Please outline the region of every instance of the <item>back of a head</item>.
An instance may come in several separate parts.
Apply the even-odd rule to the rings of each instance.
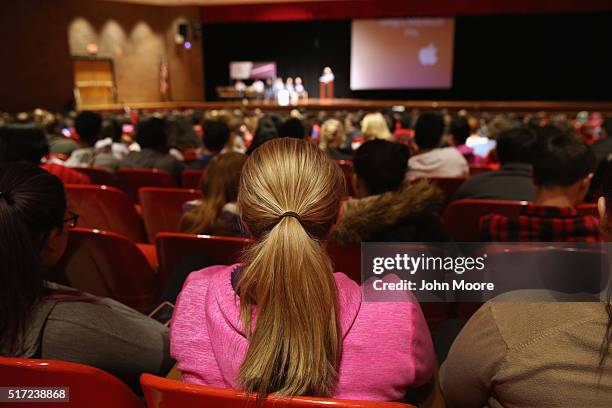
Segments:
[[[361,145],[354,155],[353,162],[354,169],[357,176],[367,189],[368,195],[375,195],[400,189],[403,183],[407,167],[407,163],[410,156],[409,148],[403,144],[390,142],[383,140],[371,140]]]
[[[538,138],[537,133],[530,127],[522,124],[512,128],[502,130],[498,135],[496,149],[499,160],[502,165],[513,162],[520,163],[532,163],[536,144]]]
[[[450,127],[450,133],[454,138],[455,146],[464,145],[467,139],[470,135],[470,131],[471,129],[467,117],[463,116],[456,116],[451,120]]]
[[[390,133],[389,128],[387,121],[384,116],[379,112],[366,114],[361,123],[362,134],[365,140],[382,139],[386,140],[391,138],[392,134]]]
[[[594,171],[596,160],[593,152],[587,144],[570,134],[565,133],[556,127],[548,125],[538,129],[538,137],[534,160],[534,183],[540,187],[568,187],[586,177]]]
[[[139,120],[136,131],[136,140],[142,149],[150,149],[165,153],[167,152],[167,135],[165,126],[165,122],[162,118],[154,117]]]
[[[203,194],[202,204],[185,214],[181,220],[180,231],[186,233],[219,235],[218,230],[223,230],[222,226],[215,227],[218,221],[218,218],[225,204],[237,201],[238,191],[241,172],[247,156],[241,153],[229,152],[215,156],[208,164],[201,180],[200,187]]]
[[[0,163],[4,162],[25,161],[34,164],[39,164],[44,156],[49,153],[49,146],[44,131],[38,126],[31,124],[13,124],[0,127]]]
[[[319,146],[323,149],[330,147],[337,147],[341,144],[344,137],[344,127],[341,122],[337,119],[327,119],[322,125],[320,131],[320,141]]]
[[[246,253],[237,291],[240,295],[241,315],[244,327],[250,328],[253,308],[257,305],[257,319],[254,331],[248,330],[249,347],[239,372],[239,380],[245,391],[257,393],[260,399],[273,391],[282,396],[295,395],[330,395],[336,381],[341,345],[337,291],[331,263],[320,243],[336,219],[341,198],[346,190],[343,174],[337,164],[315,145],[305,141],[283,138],[268,142],[254,151],[245,164],[241,178],[238,202],[242,222],[258,242]]]
[[[249,155],[256,149],[260,146],[269,141],[273,139],[278,138],[278,132],[273,122],[267,119],[260,120],[252,141],[247,151],[247,155]]]
[[[95,112],[87,111],[83,111],[76,116],[74,126],[79,137],[82,142],[92,147],[98,139],[102,125],[102,119],[101,115]]]
[[[424,149],[430,149],[438,147],[444,133],[445,126],[443,116],[434,112],[428,112],[420,115],[415,126],[415,141],[419,148]]]
[[[204,146],[211,152],[219,152],[227,145],[230,135],[230,130],[228,126],[225,122],[218,120],[206,120],[203,124],[203,132],[204,130],[203,142]]]
[[[301,140],[305,138],[305,129],[303,124],[301,120],[297,118],[292,117],[283,122],[280,126],[278,132],[279,137],[284,138],[284,137],[291,138],[299,139]]]
[[[33,305],[44,295],[44,285],[41,254],[51,231],[56,228],[61,229],[66,209],[66,200],[63,185],[59,179],[35,165],[27,163],[2,163],[0,167],[0,258],[2,262],[0,277],[0,352],[18,351]]]

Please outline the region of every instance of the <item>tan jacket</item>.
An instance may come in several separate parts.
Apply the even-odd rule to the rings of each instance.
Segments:
[[[612,355],[609,355],[603,368],[599,372],[600,349],[608,321],[604,303],[520,302],[500,301],[486,303],[469,321],[455,341],[441,369],[440,380],[445,399],[450,407],[580,407],[612,407]]]

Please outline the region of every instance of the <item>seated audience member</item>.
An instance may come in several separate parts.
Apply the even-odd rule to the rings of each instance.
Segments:
[[[502,131],[497,137],[497,153],[501,166],[499,170],[482,173],[467,179],[458,190],[454,199],[482,199],[528,201],[534,201],[536,191],[533,181],[533,170],[532,163],[537,136],[534,130],[524,125],[520,126]]]
[[[306,132],[302,121],[298,118],[293,117],[286,120],[279,126],[278,131],[278,137],[283,138],[285,137],[298,139],[302,140],[305,138]]]
[[[230,236],[241,236],[242,232],[236,205],[239,181],[242,168],[247,156],[239,153],[222,153],[210,161],[201,181],[202,199],[186,203],[188,211],[183,216],[180,222],[180,231],[185,233]]]
[[[608,297],[607,302],[537,302],[489,301],[473,315],[455,340],[440,372],[440,384],[448,407],[500,407],[504,406],[523,407],[601,407],[612,406],[612,361],[610,357],[610,339],[612,323],[612,316],[607,310],[612,300]],[[612,241],[612,205],[612,178],[608,178],[606,197],[599,202],[602,232],[607,242]]]
[[[439,148],[445,127],[443,118],[440,114],[434,113],[425,113],[419,116],[415,128],[415,142],[419,149],[418,153],[409,159],[408,166],[407,177],[408,181],[413,181],[420,178],[435,177],[461,177],[469,175],[469,167],[467,161],[459,151],[454,147]]]
[[[468,119],[464,116],[456,116],[451,120],[450,125],[450,133],[452,136],[455,147],[466,159],[471,164],[474,160],[474,154],[473,150],[469,147],[465,145],[467,138],[470,136],[471,130]]]
[[[95,145],[98,140],[102,126],[102,118],[98,113],[87,111],[79,113],[75,120],[75,129],[79,137],[80,142],[80,147],[72,152],[69,159],[64,164],[69,167],[97,167],[104,168],[112,172],[116,171],[119,165],[119,160],[116,159],[111,152],[106,149],[96,149]]]
[[[278,132],[276,127],[272,121],[268,119],[263,119],[259,121],[252,141],[248,149],[246,154],[249,155],[256,149],[265,143],[273,139],[278,138]]]
[[[202,153],[198,160],[189,165],[190,168],[199,169],[204,169],[212,159],[220,153],[227,144],[230,137],[230,130],[228,126],[225,122],[218,120],[206,120],[203,124],[203,148]]]
[[[52,163],[40,163],[49,152],[48,142],[42,129],[32,124],[14,124],[0,127],[0,163],[23,161],[39,165],[48,172],[56,176],[65,184],[91,184],[89,177],[77,171],[64,166]]]
[[[403,112],[399,118],[398,122],[399,126],[395,129],[393,134],[396,140],[399,142],[406,144],[412,143],[414,135],[413,126],[413,118],[412,113],[408,112]]]
[[[179,297],[171,328],[171,351],[186,382],[241,389],[262,398],[271,393],[281,396],[309,395],[364,400],[397,400],[402,398],[408,388],[424,384],[431,376],[434,360],[430,334],[417,301],[388,303],[362,302],[360,286],[341,273],[333,273],[331,262],[320,243],[336,219],[341,197],[345,194],[344,177],[338,166],[316,146],[305,141],[284,138],[271,141],[256,149],[246,162],[241,175],[238,203],[243,224],[257,241],[246,253],[243,264],[210,267],[190,274]]]
[[[164,120],[156,117],[152,117],[142,120],[138,123],[136,131],[136,140],[142,150],[132,152],[122,161],[120,167],[129,168],[155,168],[169,172],[178,182],[184,167],[183,163],[168,153],[167,138],[167,134],[165,128]]]
[[[327,152],[333,159],[340,160],[352,160],[352,155],[348,152],[344,151],[340,148],[344,143],[345,136],[343,123],[336,119],[328,119],[321,125],[319,146],[322,150]]]
[[[612,116],[608,116],[603,119],[600,136],[598,140],[594,142],[591,146],[595,155],[596,159],[598,165],[606,160],[612,152]]]
[[[357,245],[361,242],[428,242],[447,241],[448,237],[437,214],[443,201],[441,192],[425,181],[408,185],[403,182],[410,150],[405,145],[381,140],[373,140],[364,143],[354,154],[353,162],[355,174],[353,181],[354,189],[358,198],[344,202],[342,215],[334,229],[330,234],[328,241],[330,245],[342,247]]]
[[[103,122],[100,136],[101,138],[96,142],[95,147],[97,151],[111,154],[116,160],[121,161],[129,154],[129,150],[128,145],[122,142],[123,131],[121,122],[115,119],[108,119]]]
[[[361,129],[362,137],[366,140],[381,139],[388,140],[393,138],[386,120],[382,113],[377,112],[366,114],[363,118],[361,124]]]
[[[91,365],[109,372],[119,378],[135,390],[139,390],[139,375],[144,372],[164,375],[173,364],[168,352],[168,331],[163,325],[111,299],[98,298],[71,288],[45,281],[44,276],[61,257],[68,243],[68,229],[77,225],[78,215],[67,211],[64,187],[58,178],[33,165],[25,163],[0,164],[0,256],[3,266],[0,275],[0,355],[59,360]]]
[[[62,130],[58,121],[54,116],[48,113],[42,124],[44,128],[49,146],[49,152],[69,156],[72,152],[78,148],[78,144],[70,138],[62,134]]]
[[[483,241],[524,242],[597,242],[601,240],[598,222],[595,217],[579,215],[575,207],[583,202],[591,181],[595,164],[595,158],[591,149],[583,142],[571,135],[565,133],[551,125],[540,128],[534,159],[533,170],[536,192],[534,202],[522,208],[519,218],[510,218],[496,214],[485,215],[480,221],[480,231]]]

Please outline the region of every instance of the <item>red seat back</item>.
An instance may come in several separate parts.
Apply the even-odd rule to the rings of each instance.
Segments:
[[[447,230],[456,242],[476,242],[480,241],[480,235],[478,230],[480,218],[485,215],[493,213],[499,214],[507,217],[514,218],[519,217],[521,206],[525,206],[529,203],[525,201],[483,200],[464,199],[452,202],[446,209],[443,219],[443,222]],[[578,212],[583,215],[589,215],[598,217],[598,213],[596,204],[584,204],[577,207]]]
[[[154,242],[155,236],[158,232],[178,232],[180,219],[183,213],[182,208],[185,202],[201,198],[200,190],[171,188],[158,188],[146,187],[139,190],[139,195],[145,227],[148,235],[149,242]]]
[[[155,306],[159,290],[158,280],[152,267],[136,244],[125,237],[115,233],[81,228],[70,229],[67,250],[61,259],[51,272],[51,277],[56,281],[100,297],[110,297],[135,309],[144,312]]]
[[[184,383],[144,373],[141,377],[141,383],[148,408],[200,408],[204,407],[227,408],[313,408],[317,407],[340,408],[409,408],[413,406],[399,403],[389,402],[342,400],[310,397],[277,398],[269,397],[260,405],[256,405],[255,396],[248,396],[243,392],[230,389],[225,389]]]
[[[175,181],[170,174],[162,170],[156,169],[124,169],[126,168],[118,170],[117,177],[119,187],[129,195],[134,202],[138,202],[138,190],[143,187],[157,187],[174,188],[178,187]]]
[[[160,233],[156,235],[155,240],[158,256],[160,279],[163,285],[166,281],[168,277],[185,258],[196,253],[201,253],[206,255],[213,264],[222,265],[230,265],[237,262],[242,252],[253,240],[243,238],[173,233]]]
[[[347,188],[347,194],[351,197],[355,195],[352,184],[352,181],[354,170],[352,161],[348,160],[336,160],[336,161],[342,170],[345,177]]]
[[[79,172],[88,176],[93,184],[100,185],[117,186],[117,181],[114,174],[102,168],[92,167],[76,167],[73,169]]]
[[[191,169],[187,169],[182,172],[181,176],[182,186],[183,188],[194,189],[200,189],[200,182],[204,171],[202,170]]]
[[[456,242],[480,242],[479,223],[481,217],[488,214],[495,213],[509,217],[518,217],[521,207],[528,204],[524,201],[483,200],[477,200],[468,199],[454,201],[446,208],[443,218],[443,222],[447,230]]]
[[[98,229],[115,232],[122,235],[135,242],[146,242],[146,236],[142,220],[136,211],[129,196],[122,191],[112,187],[91,185],[65,185],[69,208],[80,215],[79,226],[86,228]]]
[[[5,387],[69,387],[69,402],[42,403],[34,401],[30,403],[24,402],[13,405],[25,408],[39,408],[43,406],[47,408],[83,407],[98,408],[114,407],[121,408],[141,408],[145,406],[128,387],[115,377],[99,369],[84,365],[59,361],[0,357],[0,384]]]

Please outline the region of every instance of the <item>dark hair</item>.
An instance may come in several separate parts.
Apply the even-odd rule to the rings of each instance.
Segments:
[[[80,140],[88,145],[93,146],[98,139],[100,131],[102,127],[102,118],[100,114],[90,111],[84,111],[79,113],[75,119],[75,128]]]
[[[408,112],[403,112],[400,117],[399,122],[402,129],[412,129],[413,119],[412,113]]]
[[[608,320],[603,340],[601,345],[599,366],[600,374],[603,369],[610,350],[610,346],[612,343],[612,283],[608,281],[607,296],[607,300],[603,305],[608,316]],[[601,165],[606,167],[603,172],[603,193],[606,203],[606,213],[608,218],[612,216],[612,161],[608,160]]]
[[[247,155],[250,155],[253,151],[266,142],[270,140],[274,139],[278,137],[278,133],[276,128],[273,122],[267,119],[260,120],[252,141],[247,151]]]
[[[101,138],[106,138],[110,137],[114,142],[120,142],[123,133],[122,126],[121,122],[115,118],[109,118],[103,121],[102,128],[100,134]]]
[[[0,352],[9,354],[18,353],[23,341],[24,332],[34,306],[45,294],[45,286],[40,261],[40,255],[51,230],[63,227],[63,221],[66,209],[66,199],[63,186],[60,180],[37,166],[26,163],[0,163],[0,258],[2,262],[2,273],[0,273]]]
[[[49,153],[49,146],[44,131],[39,127],[33,124],[13,124],[0,127],[0,162],[26,161],[35,164],[39,164],[44,156]]]
[[[228,141],[230,136],[230,130],[228,126],[225,122],[218,120],[208,120],[203,122],[203,145],[209,150],[213,152],[220,152],[224,148]]]
[[[467,139],[470,135],[470,126],[468,120],[465,116],[456,116],[451,120],[450,127],[450,133],[454,138],[454,142],[456,146],[464,145]]]
[[[162,153],[166,153],[168,149],[167,144],[167,140],[168,138],[165,127],[165,122],[163,119],[156,117],[150,117],[145,119],[140,120],[137,126],[136,133],[136,140],[140,147],[144,149],[146,148],[158,151]]]
[[[353,163],[355,172],[360,180],[364,183],[369,195],[376,195],[391,191],[395,191],[401,188],[407,168],[407,162],[410,156],[409,148],[403,144],[391,142],[380,139],[375,139],[362,144],[354,154]]]
[[[278,132],[278,137],[285,137],[294,138],[302,140],[305,138],[305,129],[303,124],[301,120],[297,118],[289,118],[280,125]]]
[[[526,125],[519,126],[503,130],[498,134],[496,149],[499,160],[502,165],[511,162],[532,163],[537,139],[537,135],[533,128]]]
[[[537,129],[538,137],[537,146],[534,158],[534,181],[537,186],[548,187],[557,186],[568,187],[594,171],[596,162],[595,155],[588,145],[572,135],[568,134],[553,126],[548,125]]]
[[[420,114],[415,126],[415,141],[419,148],[426,149],[438,147],[444,132],[445,125],[442,115],[432,112]]]
[[[607,134],[606,136],[611,137],[612,137],[612,116],[606,116],[603,121],[602,126],[603,130],[605,130]]]

